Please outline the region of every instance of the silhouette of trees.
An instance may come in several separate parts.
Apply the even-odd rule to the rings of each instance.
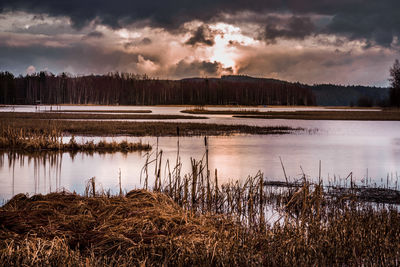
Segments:
[[[15,77],[10,72],[0,73],[0,104],[33,104],[37,103],[46,104],[94,104],[117,105],[148,105],[179,104],[202,105],[208,104],[223,105],[231,104],[252,105],[267,105],[271,104],[284,105],[315,105],[315,97],[310,87],[298,83],[276,82],[266,80],[250,81],[215,79],[200,79],[166,80],[151,79],[146,75],[137,75],[129,73],[121,73],[117,72],[100,75],[73,76],[66,73],[55,75],[49,72],[41,72],[30,75]]]
[[[390,93],[390,105],[400,107],[400,63],[398,59],[396,59],[393,65],[390,70],[390,74],[391,76],[390,80],[391,84]]]
[[[0,72],[0,103],[4,103],[15,104],[16,98],[16,92],[15,88],[14,75],[8,72]]]

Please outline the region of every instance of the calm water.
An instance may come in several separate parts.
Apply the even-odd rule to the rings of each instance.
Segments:
[[[250,120],[233,118],[229,116],[208,116],[207,122],[220,123],[259,125],[265,126],[282,125],[312,129],[318,128],[318,132],[310,134],[274,135],[262,136],[242,135],[209,138],[209,161],[211,170],[217,168],[220,182],[245,178],[249,175],[254,175],[260,169],[269,180],[285,180],[279,158],[282,158],[287,174],[292,179],[300,179],[303,170],[310,179],[318,179],[319,161],[322,162],[322,176],[325,183],[345,178],[351,172],[360,184],[368,176],[374,183],[386,185],[388,174],[390,184],[394,186],[400,173],[400,122],[354,121],[316,121],[294,120]],[[118,192],[118,176],[121,171],[122,186],[126,190],[141,187],[140,174],[146,160],[145,153],[81,154],[72,155],[68,153],[36,156],[18,155],[3,152],[0,156],[0,202],[9,199],[17,193],[46,193],[61,188],[82,193],[88,179],[94,176],[104,189],[109,189],[113,192]],[[201,159],[205,153],[204,139],[199,137],[180,138],[180,156],[183,164],[182,173],[190,173],[190,157]],[[163,150],[163,164],[162,175],[164,178],[165,164],[167,158],[173,166],[177,155],[177,137],[161,137],[159,141],[159,150]],[[107,107],[91,106],[85,107],[63,106],[64,109],[152,109],[153,113],[172,114],[178,113],[185,107]],[[137,141],[147,142],[156,147],[156,138],[152,137],[135,138],[131,137],[110,137],[105,139]],[[35,111],[35,107],[15,107],[13,111]],[[93,137],[78,137],[78,142],[93,139]],[[1,110],[11,110],[10,106]],[[150,168],[154,173],[154,164]]]

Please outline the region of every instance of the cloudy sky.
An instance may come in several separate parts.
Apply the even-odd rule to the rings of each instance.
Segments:
[[[312,84],[319,83],[355,84],[385,86],[389,84],[389,69],[396,58],[400,58],[400,1],[396,0],[247,0],[206,0],[200,1],[178,0],[150,0],[146,1],[126,0],[103,1],[99,0],[0,0],[0,71],[8,70],[18,75],[44,70],[55,73],[66,72],[73,74],[99,74],[115,71],[130,72],[168,79],[197,76],[206,77],[216,77],[227,74],[244,74],[259,77],[269,77]]]

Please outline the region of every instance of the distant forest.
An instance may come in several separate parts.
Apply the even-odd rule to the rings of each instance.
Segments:
[[[92,104],[115,105],[175,105],[179,104],[198,105],[298,105],[360,105],[378,105],[387,98],[385,88],[363,87],[351,90],[346,87],[330,85],[320,85],[310,86],[298,83],[291,83],[272,79],[254,78],[247,76],[223,76],[219,78],[192,78],[180,80],[166,80],[152,79],[145,75],[138,75],[127,73],[111,73],[104,75],[71,76],[65,73],[57,75],[47,72],[41,72],[30,75],[14,77],[10,72],[0,72],[0,104]],[[341,91],[339,96],[334,91]]]

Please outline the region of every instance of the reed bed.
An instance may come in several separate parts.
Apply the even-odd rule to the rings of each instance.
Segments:
[[[52,120],[39,119],[3,117],[0,112],[0,127],[5,128],[10,127],[18,129],[20,128],[29,129],[35,131],[50,131],[55,128],[65,134],[105,136],[117,135],[130,136],[202,136],[206,135],[211,136],[242,134],[261,134],[265,135],[272,134],[288,134],[307,131],[303,128],[296,128],[284,126],[261,127],[244,125],[224,125],[204,123],[196,123],[192,122],[188,123],[160,122],[145,121],[147,122],[131,121],[117,121],[83,120],[72,120],[50,119]]]
[[[112,196],[97,190],[94,178],[89,184],[85,196],[63,192],[28,197],[22,194],[16,196],[0,209],[0,261],[2,266],[19,265],[73,265],[77,266],[132,265],[152,266],[165,264],[169,266],[206,265],[286,266],[337,265],[357,266],[362,265],[397,265],[399,260],[400,232],[400,213],[392,207],[377,209],[372,206],[345,200],[332,200],[325,197],[321,188],[305,183],[302,188],[281,197],[279,205],[282,218],[273,224],[259,213],[265,203],[272,201],[267,194],[260,195],[262,185],[250,184],[243,185],[235,184],[223,185],[219,191],[202,192],[202,188],[194,189],[193,184],[186,181],[188,188],[185,199],[185,186],[176,200],[168,195],[169,187],[151,192],[147,190],[133,190],[124,195]]]
[[[186,109],[181,111],[182,113],[191,114],[215,115],[234,115],[238,114],[255,115],[263,114],[266,112],[262,112],[258,109],[241,108],[231,109],[219,110],[207,109],[203,107],[196,107],[198,108],[194,108]]]
[[[240,109],[230,110],[215,110],[198,108],[196,109],[188,109],[181,112],[190,114],[213,115],[213,114],[220,115],[233,115],[233,117],[255,119],[290,119],[313,120],[369,120],[396,121],[400,120],[400,112],[396,109],[383,109],[385,110],[370,109],[363,111],[356,110],[336,111],[270,111],[265,111]]]
[[[27,130],[22,128],[18,129],[9,127],[0,128],[0,149],[15,150],[28,152],[47,151],[56,151],[65,152],[69,151],[74,152],[115,152],[119,151],[123,152],[140,151],[146,151],[151,150],[151,146],[149,144],[145,144],[141,142],[132,143],[125,140],[121,142],[109,142],[102,140],[96,143],[92,140],[84,143],[78,143],[73,135],[67,143],[63,142],[64,137],[62,132],[56,128],[42,131],[36,130]]]
[[[211,171],[208,166],[208,140],[204,138],[206,150],[202,160],[191,159],[192,172],[185,174],[181,173],[182,164],[179,153],[179,139],[176,161],[171,165],[169,160],[163,161],[163,152],[156,147],[155,151],[146,153],[146,162],[140,175],[143,188],[124,193],[120,185],[120,193],[114,196],[98,187],[94,177],[88,181],[84,196],[73,193],[61,192],[29,197],[23,194],[17,195],[0,209],[0,264],[5,265],[74,265],[78,266],[129,265],[149,266],[154,265],[182,266],[193,265],[303,266],[328,265],[344,266],[398,265],[400,258],[400,214],[397,206],[367,202],[357,197],[353,181],[345,194],[334,194],[321,183],[312,183],[304,176],[297,182],[286,181],[286,187],[268,180],[260,172],[241,181],[220,184],[217,170]]]
[[[195,119],[207,119],[207,117],[184,115],[179,115],[157,114],[131,114],[127,113],[123,114],[108,113],[99,113],[101,112],[93,113],[90,111],[86,111],[85,113],[67,112],[1,112],[0,115],[1,118],[18,119],[41,120],[106,120],[167,120],[186,119],[190,120]]]
[[[49,108],[51,109],[47,112],[61,113],[65,112],[72,113],[152,113],[152,111],[150,110],[116,110],[112,109],[108,110],[77,110],[69,109],[71,110],[65,109],[52,109],[52,107]]]
[[[304,111],[282,112],[270,112],[265,114],[253,115],[234,115],[234,117],[241,118],[264,119],[290,119],[313,120],[354,120],[383,121],[400,121],[400,111],[390,110],[386,111],[386,110],[379,111],[375,110],[369,110],[367,111]]]

